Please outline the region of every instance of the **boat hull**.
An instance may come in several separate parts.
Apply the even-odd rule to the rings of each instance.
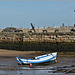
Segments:
[[[57,52],[53,53],[47,54],[44,55],[35,57],[35,59],[23,59],[16,57],[17,61],[18,59],[19,64],[31,64],[29,63],[34,64],[43,63],[51,61],[56,60],[57,54]]]

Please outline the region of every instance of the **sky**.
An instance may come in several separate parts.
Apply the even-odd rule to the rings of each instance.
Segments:
[[[30,22],[31,23],[37,28],[40,27],[45,27],[58,26],[62,26],[62,24],[63,22],[65,26],[73,26],[75,22],[75,11],[74,13],[75,7],[75,1],[0,1],[0,28],[2,29],[8,27],[12,27],[10,26],[18,28],[20,27],[21,29],[22,27],[25,28],[31,28]]]

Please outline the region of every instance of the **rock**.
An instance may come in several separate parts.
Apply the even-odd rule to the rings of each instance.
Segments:
[[[65,72],[67,73],[75,73],[75,69],[70,69]]]
[[[75,65],[71,65],[71,67],[75,67]]]

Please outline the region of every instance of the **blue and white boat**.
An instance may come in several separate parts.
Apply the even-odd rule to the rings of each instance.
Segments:
[[[57,54],[57,52],[52,53],[48,54],[47,54],[35,57],[35,59],[30,58],[32,59],[24,59],[16,57],[17,61],[18,59],[19,64],[32,64],[43,63],[51,61],[56,60]]]

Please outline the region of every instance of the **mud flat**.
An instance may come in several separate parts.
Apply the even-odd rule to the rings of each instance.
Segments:
[[[0,57],[11,57],[22,56],[32,54],[37,54],[35,53],[39,54],[37,53],[42,53],[42,51],[20,51],[12,50],[0,49]]]
[[[7,50],[2,50],[1,48],[0,53],[0,75],[14,75],[12,74],[19,75],[57,75],[55,74],[62,75],[75,75],[75,53],[74,52],[60,53],[58,51],[57,61],[59,62],[55,63],[53,62],[41,64],[34,64],[30,67],[29,65],[19,65],[17,59],[16,61],[16,56],[23,58],[27,58],[34,57],[40,55],[45,54],[45,52],[39,51],[17,51],[9,50],[11,51]]]

